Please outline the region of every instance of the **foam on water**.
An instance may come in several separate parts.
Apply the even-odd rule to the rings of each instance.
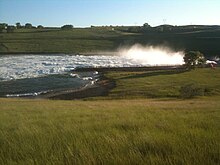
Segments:
[[[134,58],[129,55],[125,53],[125,55],[111,56],[103,56],[97,55],[91,56],[77,55],[73,56],[67,55],[15,55],[17,56],[10,55],[0,57],[0,81],[7,81],[19,79],[30,78],[41,77],[46,75],[61,74],[71,71],[78,67],[132,67],[141,66],[158,65],[155,62],[151,64],[145,60],[141,60],[136,58]],[[128,52],[130,53],[130,49]]]
[[[37,77],[41,77],[46,75],[57,74],[62,74],[69,71],[73,70],[78,67],[124,67],[139,66],[143,65],[139,62],[135,61],[126,57],[120,56],[99,56],[101,55],[93,56],[89,56],[77,55],[75,56],[65,55],[17,55],[15,56],[4,56],[0,57],[0,81],[8,81],[16,79],[32,78]]]
[[[4,96],[9,97],[24,97],[37,96],[43,94],[45,94],[51,91],[42,91],[40,92],[26,93],[17,94],[19,93],[15,94],[7,94]]]

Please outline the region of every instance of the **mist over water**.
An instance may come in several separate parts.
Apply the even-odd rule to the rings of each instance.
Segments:
[[[175,52],[168,48],[162,47],[145,46],[145,47],[138,44],[136,44],[129,48],[123,48],[119,49],[119,55],[126,57],[126,58],[136,60],[134,61],[138,62],[143,65],[149,65],[153,66],[158,65],[180,65],[184,64],[183,55],[184,57],[184,52],[178,51],[180,52]]]

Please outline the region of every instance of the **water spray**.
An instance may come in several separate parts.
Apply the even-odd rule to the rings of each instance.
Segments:
[[[184,52],[178,51],[179,52],[175,52],[171,50],[168,48],[161,47],[145,46],[145,47],[138,44],[136,44],[129,48],[120,48],[118,52],[119,52],[119,56],[120,55],[138,62],[143,65],[149,65],[153,66],[158,65],[180,65],[184,64],[183,55],[184,57]]]

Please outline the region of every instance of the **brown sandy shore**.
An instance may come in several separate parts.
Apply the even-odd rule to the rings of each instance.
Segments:
[[[143,71],[147,71],[166,70],[177,70],[181,71],[185,69],[184,67],[180,66],[155,66],[153,67],[128,67],[108,68],[78,68],[73,72],[83,72],[94,71],[98,71],[100,76],[99,80],[96,83],[82,87],[82,88],[71,90],[71,89],[63,91],[56,92],[52,92],[42,95],[35,97],[31,97],[34,98],[39,98],[57,100],[68,100],[81,99],[91,97],[104,96],[108,95],[109,91],[115,87],[116,85],[115,81],[107,78],[103,74],[107,72],[122,71],[132,72]]]

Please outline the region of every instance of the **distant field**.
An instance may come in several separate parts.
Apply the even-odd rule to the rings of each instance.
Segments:
[[[219,68],[213,69],[207,68],[205,69],[198,69],[189,72],[175,73],[167,71],[143,72],[108,72],[104,74],[116,82],[116,88],[111,91],[108,96],[85,101],[63,101],[20,99],[0,99],[0,164],[101,164],[147,164],[174,165],[178,164],[203,165],[220,165],[220,103]],[[180,99],[178,95],[179,88],[186,83],[193,83],[206,89],[205,96],[200,96],[193,99]]]
[[[0,43],[0,53],[6,52],[17,53],[69,53],[86,52],[90,52],[100,50],[114,49],[114,44],[111,40],[111,38],[120,35],[112,31],[106,30],[79,29],[69,30],[51,29],[38,30],[36,29],[31,30],[29,29],[23,29],[13,33],[0,33],[1,38]]]
[[[205,57],[214,56],[220,56],[220,29],[192,31],[187,32],[157,32],[139,33],[135,33],[123,32],[116,29],[107,28],[103,27],[104,28],[75,28],[71,30],[61,30],[58,28],[49,29],[51,28],[39,29],[18,29],[11,33],[0,33],[0,54],[11,53],[68,53],[72,54],[79,53],[91,53],[99,51],[115,51],[118,47],[123,46],[129,46],[138,43],[145,45],[164,46],[170,47],[175,50],[199,50],[207,56]]]

